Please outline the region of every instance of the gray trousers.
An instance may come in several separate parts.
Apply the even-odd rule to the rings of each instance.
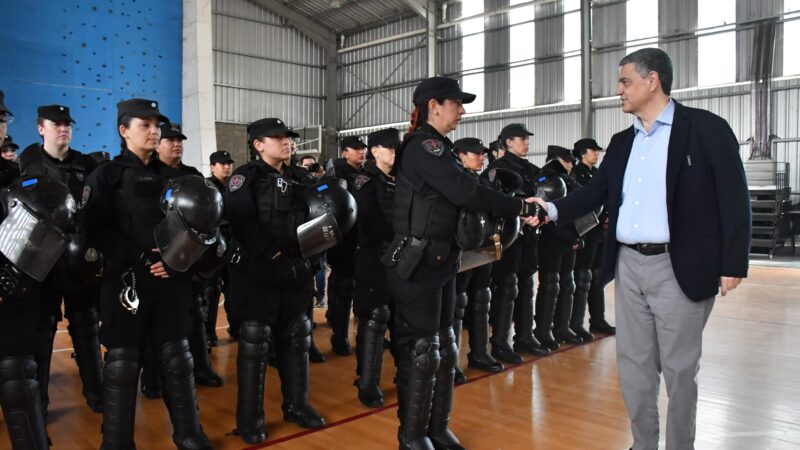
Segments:
[[[714,297],[698,302],[691,301],[683,293],[676,280],[672,267],[669,253],[652,256],[645,256],[630,248],[621,245],[618,255],[615,280],[615,311],[617,331],[617,360],[620,383],[626,407],[630,418],[635,450],[657,449],[659,441],[659,424],[658,401],[660,376],[663,372],[669,399],[667,418],[666,449],[678,450],[694,449],[698,389],[697,376],[702,349],[702,333],[714,304]]]

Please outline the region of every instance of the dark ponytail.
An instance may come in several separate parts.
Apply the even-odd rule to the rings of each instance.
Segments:
[[[410,126],[408,130],[409,135],[415,131],[423,124],[427,122],[429,114],[428,104],[427,102],[422,105],[415,105],[415,108],[412,112],[410,122]],[[434,100],[439,104],[443,104],[445,102],[445,98],[435,98]]]

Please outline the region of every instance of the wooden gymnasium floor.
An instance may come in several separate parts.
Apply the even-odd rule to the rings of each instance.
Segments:
[[[705,334],[705,349],[700,376],[697,449],[800,449],[800,269],[751,267],[750,278],[730,296],[718,299]],[[568,347],[548,357],[531,360],[493,376],[467,369],[470,383],[456,388],[452,428],[469,449],[627,449],[631,443],[626,415],[620,394],[615,364],[615,338],[606,336],[586,346]],[[391,382],[394,370],[389,352],[385,353],[383,383],[388,406],[381,410],[368,410],[357,401],[353,384],[354,357],[341,358],[330,354],[329,329],[324,324],[315,329],[315,340],[329,362],[311,365],[311,402],[325,415],[330,425],[325,429],[309,432],[282,421],[277,372],[271,367],[267,374],[266,413],[269,441],[253,448],[298,449],[396,449],[396,394]],[[51,402],[47,428],[57,450],[99,448],[101,415],[92,413],[82,400],[75,362],[70,358],[71,344],[63,322],[56,340],[50,389]],[[218,331],[220,346],[213,351],[213,365],[226,381],[224,388],[198,388],[202,422],[216,449],[238,449],[246,447],[238,437],[232,436],[236,398],[235,367],[236,345],[227,339],[225,317],[221,314]],[[136,440],[140,449],[172,449],[171,429],[163,402],[139,396],[136,423]],[[0,426],[0,448],[9,448],[5,425]],[[613,318],[612,288],[608,288],[609,317]],[[316,309],[316,321],[323,324],[323,310]],[[662,416],[667,399],[662,389]],[[461,354],[462,367],[466,366],[465,351]]]

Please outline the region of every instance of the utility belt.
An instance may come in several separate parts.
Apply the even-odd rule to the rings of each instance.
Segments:
[[[411,236],[397,235],[381,258],[381,262],[387,267],[394,268],[399,276],[406,280],[410,279],[418,267],[424,263],[433,268],[442,267],[449,259],[454,249],[451,241],[439,241]]]

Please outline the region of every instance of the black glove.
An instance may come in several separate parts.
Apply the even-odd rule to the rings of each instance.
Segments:
[[[523,208],[520,216],[524,218],[527,217],[536,216],[540,222],[539,226],[543,225],[546,217],[548,216],[546,209],[542,207],[537,203],[529,203],[523,200]]]

